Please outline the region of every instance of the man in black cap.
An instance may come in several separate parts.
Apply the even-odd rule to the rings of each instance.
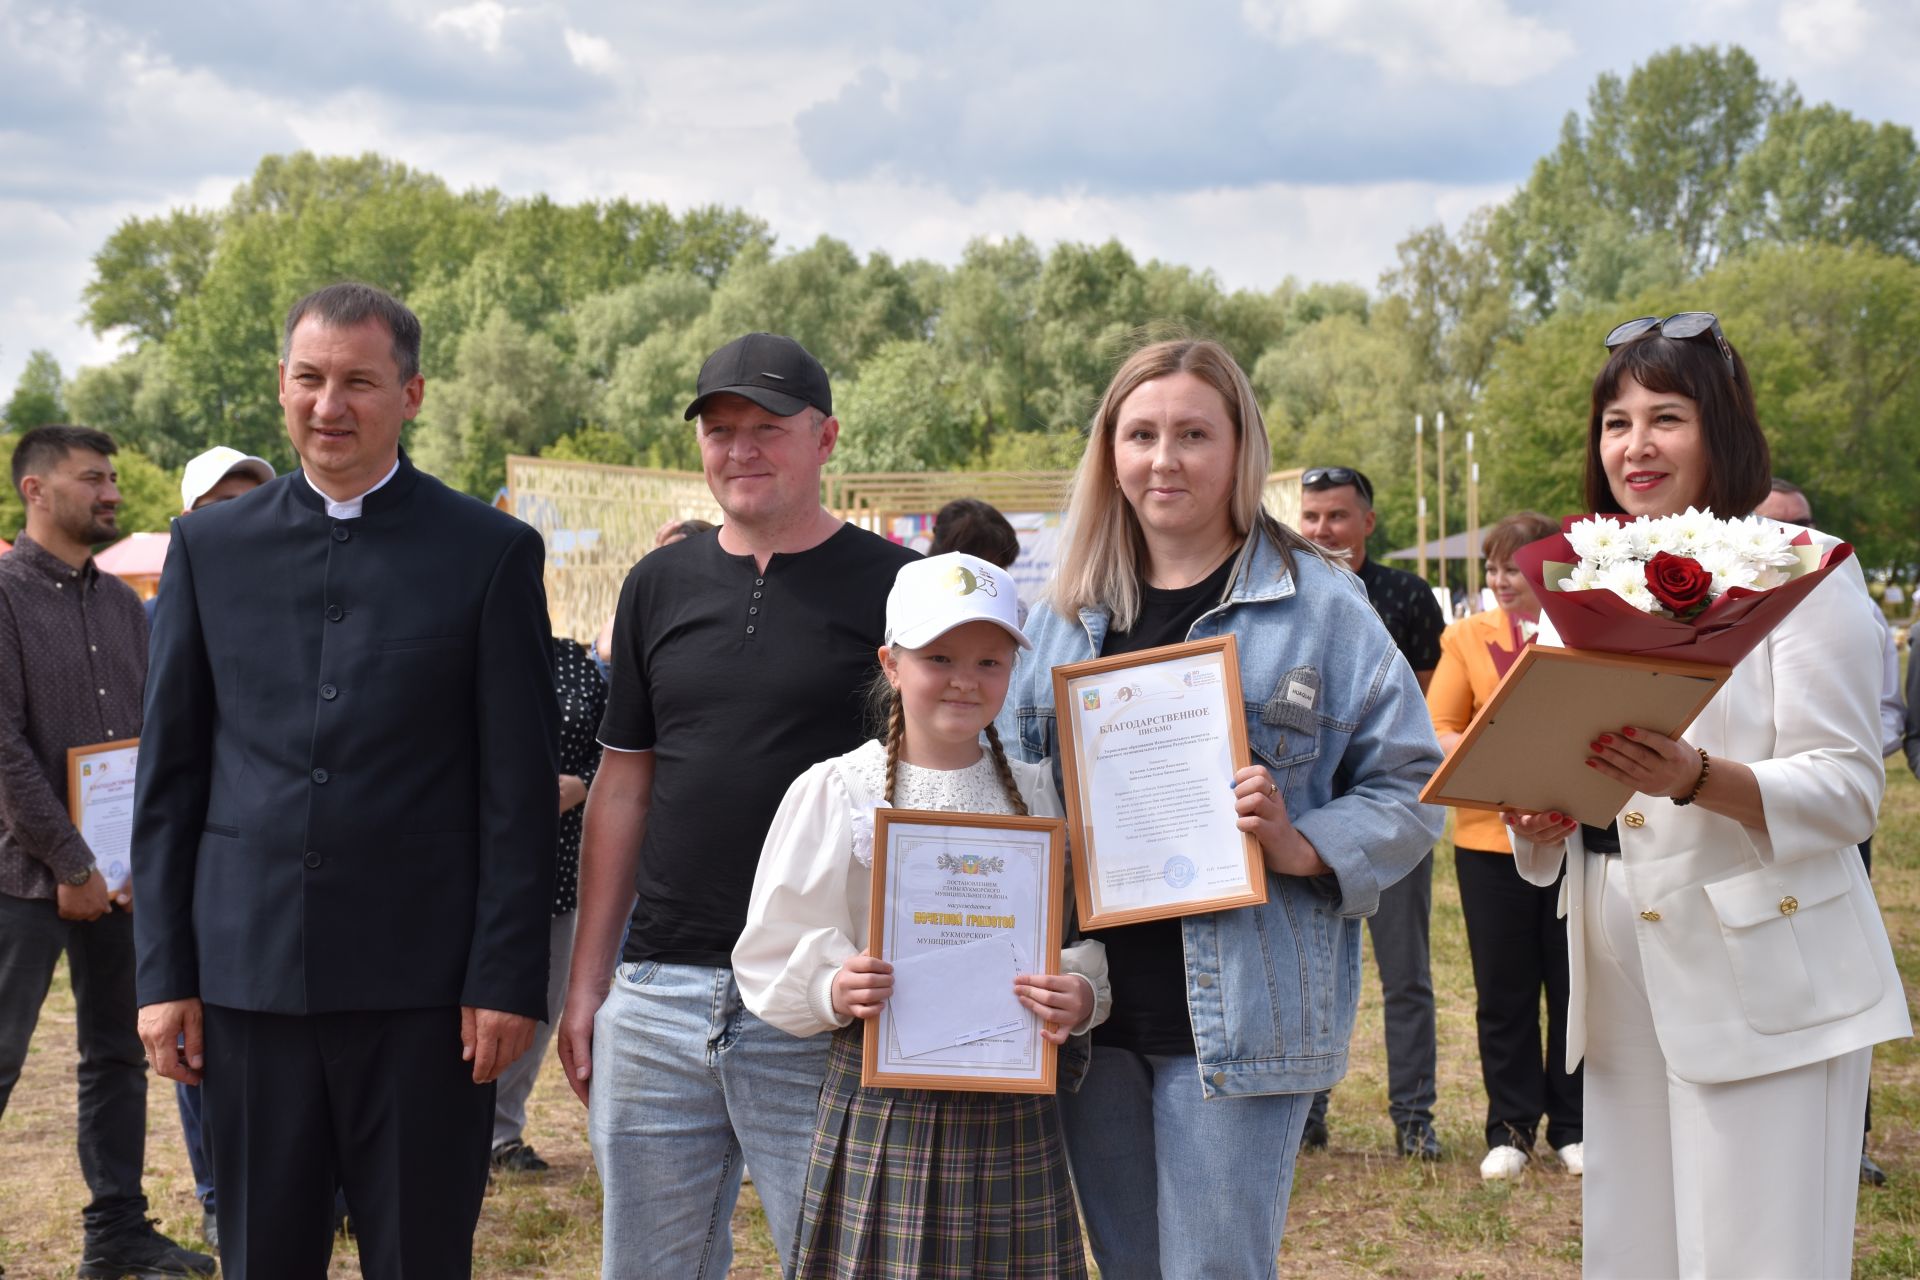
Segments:
[[[727,1228],[745,1164],[750,1164],[773,1238],[784,1252],[794,1242],[829,1037],[793,1038],[744,1010],[730,967],[763,843],[788,784],[812,764],[853,749],[864,739],[863,702],[883,639],[885,601],[897,569],[915,554],[838,519],[819,503],[820,472],[840,432],[825,369],[795,340],[757,332],[725,345],[705,362],[687,418],[696,419],[704,471],[725,523],[648,554],[629,574],[616,609],[603,759],[586,808],[573,971],[558,1040],[569,1081],[589,1107],[591,1140],[604,1189],[603,1274],[607,1277],[724,1277],[732,1254]]]

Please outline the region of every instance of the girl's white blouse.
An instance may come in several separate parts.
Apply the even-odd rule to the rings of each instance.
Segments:
[[[757,1017],[796,1036],[809,1036],[844,1025],[850,1020],[832,1011],[831,982],[845,961],[867,947],[874,808],[885,803],[884,744],[871,740],[854,751],[813,766],[790,786],[767,835],[757,870],[745,928],[733,952],[734,974],[745,1004]],[[994,814],[1014,813],[989,753],[976,764],[961,770],[933,770],[900,763],[896,779],[895,807]],[[1061,970],[1084,978],[1094,990],[1094,1012],[1074,1033],[1083,1034],[1106,1019],[1112,1002],[1103,943],[1084,938],[1062,949]],[[1047,765],[1009,761],[1019,791],[1033,817],[1060,817],[1064,814]]]

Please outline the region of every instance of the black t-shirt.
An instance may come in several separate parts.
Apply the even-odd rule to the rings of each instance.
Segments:
[[[1110,1017],[1093,1031],[1094,1042],[1149,1054],[1190,1055],[1196,1052],[1187,1002],[1187,987],[1181,921],[1175,918],[1140,922],[1087,933],[1105,944],[1112,998]],[[1184,588],[1164,590],[1143,586],[1140,613],[1129,632],[1109,631],[1100,656],[1113,656],[1186,641],[1195,621],[1222,601],[1237,556],[1231,556],[1204,580]]]
[[[609,748],[654,751],[654,775],[636,882],[637,898],[623,960],[727,966],[745,918],[757,863],[768,828],[790,783],[809,766],[856,748],[866,735],[863,698],[877,667],[875,651],[883,641],[885,602],[898,568],[917,554],[849,524],[807,552],[774,555],[762,573],[752,557],[728,554],[712,530],[648,554],[626,579],[616,611],[612,681],[599,739]]]
[[[1368,557],[1357,571],[1367,591],[1371,603],[1410,666],[1416,673],[1435,670],[1440,657],[1440,643],[1446,620],[1428,584],[1416,574],[1388,567]]]

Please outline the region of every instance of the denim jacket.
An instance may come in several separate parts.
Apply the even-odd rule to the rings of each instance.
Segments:
[[[1431,848],[1443,826],[1445,812],[1416,798],[1442,758],[1417,680],[1352,574],[1307,552],[1294,551],[1290,572],[1270,532],[1256,531],[1242,548],[1225,599],[1194,622],[1189,640],[1235,634],[1251,756],[1272,771],[1291,820],[1333,871],[1313,878],[1268,874],[1265,905],[1182,917],[1187,999],[1205,1097],[1303,1092],[1328,1088],[1343,1076],[1358,1001],[1362,920],[1377,909],[1380,892],[1410,872]],[[1017,667],[997,727],[1010,749],[1029,761],[1052,760],[1058,777],[1058,748],[1051,668],[1098,656],[1110,621],[1105,609],[1087,609],[1071,622],[1040,605],[1026,622],[1033,650]]]

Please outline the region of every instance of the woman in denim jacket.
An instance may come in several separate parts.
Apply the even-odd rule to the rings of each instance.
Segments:
[[[1439,835],[1444,813],[1416,799],[1441,757],[1417,682],[1353,577],[1260,508],[1270,455],[1265,425],[1245,375],[1217,343],[1174,340],[1145,347],[1125,362],[1104,394],[1074,485],[1057,578],[1026,624],[1035,654],[1016,670],[999,728],[1024,759],[1058,761],[1052,666],[1230,632],[1236,636],[1253,765],[1234,776],[1241,827],[1257,835],[1270,873],[1266,905],[1104,929],[1114,993],[1113,1020],[1094,1033],[1093,1065],[1081,1092],[1061,1099],[1071,1165],[1102,1277],[1273,1276],[1302,1128],[1313,1093],[1341,1079],[1358,998],[1361,920],[1376,909],[1379,892],[1412,869]]]

